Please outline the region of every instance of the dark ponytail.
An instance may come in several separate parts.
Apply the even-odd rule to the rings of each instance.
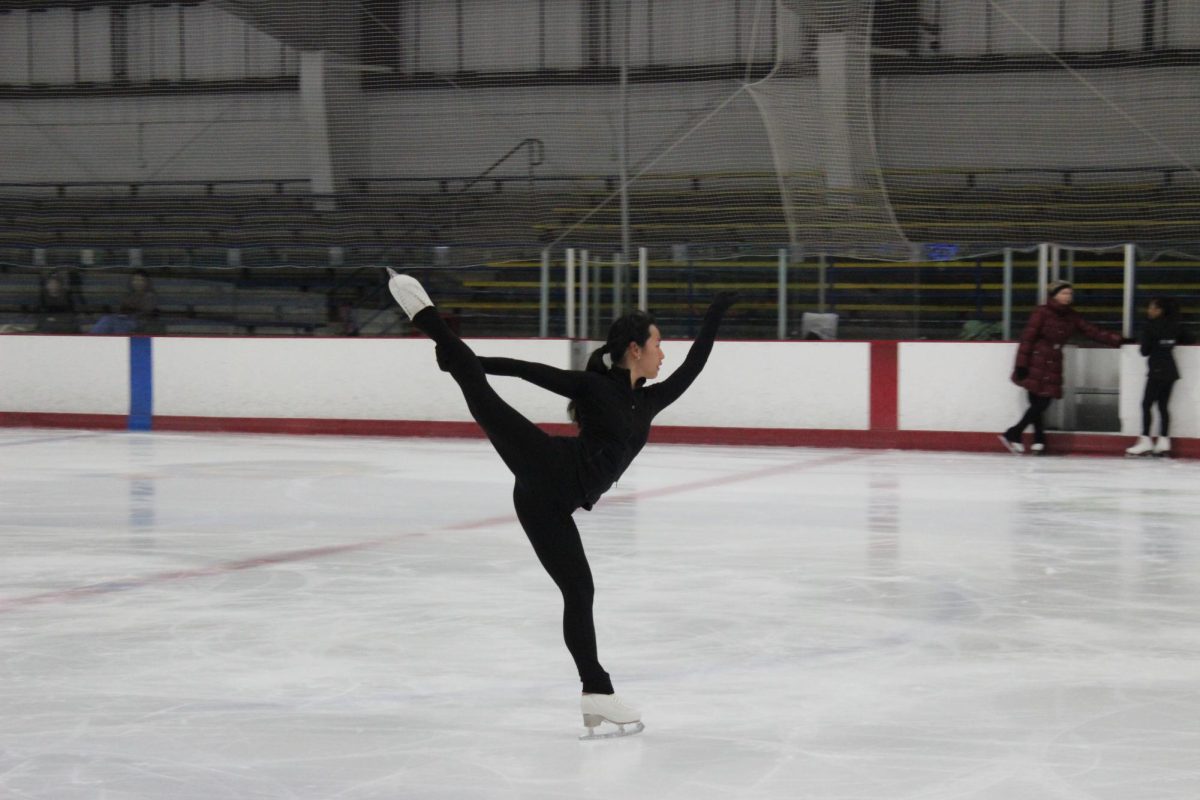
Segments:
[[[602,374],[607,374],[612,360],[609,351],[609,345],[607,342],[592,352],[589,357],[585,367],[587,371],[596,372]],[[605,354],[610,355],[610,363],[606,364],[604,358]]]
[[[653,316],[641,310],[628,313],[615,320],[610,327],[606,342],[590,354],[585,369],[606,376],[624,357],[630,343],[635,343],[644,347],[650,336],[650,329],[655,323]],[[574,400],[568,404],[568,413],[572,421],[579,424]]]

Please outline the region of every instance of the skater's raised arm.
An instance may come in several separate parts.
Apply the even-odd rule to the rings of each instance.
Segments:
[[[654,403],[656,413],[671,404],[681,396],[701,372],[711,352],[716,335],[725,312],[736,302],[737,293],[729,291],[723,291],[717,294],[705,315],[698,336],[694,341],[683,363],[665,380],[646,389],[647,399]]]
[[[480,357],[479,360],[485,372],[490,375],[517,377],[542,388],[568,398],[576,398],[582,389],[585,380],[582,372],[561,369],[540,363],[502,357]]]

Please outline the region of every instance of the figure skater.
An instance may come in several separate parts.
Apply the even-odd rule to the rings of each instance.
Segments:
[[[1014,455],[1024,452],[1022,434],[1030,424],[1034,427],[1033,453],[1041,455],[1045,448],[1044,413],[1053,399],[1062,398],[1063,368],[1062,348],[1074,333],[1078,332],[1102,344],[1117,347],[1124,341],[1119,334],[1105,331],[1089,323],[1073,308],[1073,288],[1070,282],[1059,280],[1049,285],[1046,303],[1035,309],[1021,335],[1012,381],[1027,390],[1030,406],[1020,420],[1000,436],[1001,441]]]
[[[710,353],[722,317],[737,296],[730,291],[717,294],[682,365],[668,379],[649,387],[643,384],[658,375],[663,359],[660,333],[651,316],[641,311],[624,315],[612,324],[605,344],[591,354],[585,371],[572,371],[515,359],[478,357],[446,325],[417,279],[388,270],[390,291],[415,326],[435,342],[438,366],[458,383],[469,410],[515,478],[513,496],[517,517],[540,561],[561,592],[564,600],[563,635],[582,682],[581,709],[588,739],[635,734],[644,729],[639,711],[622,702],[598,659],[592,608],[594,589],[590,568],[572,514],[578,507],[587,510],[618,480],[647,441],[652,418],[681,396],[700,373]],[[514,409],[495,392],[485,376],[489,374],[517,377],[570,399],[569,408],[580,430],[577,437],[550,436]],[[619,725],[618,733],[596,734],[602,720]]]
[[[1180,306],[1174,298],[1161,297],[1150,300],[1147,309],[1148,320],[1142,330],[1139,341],[1141,354],[1147,358],[1148,372],[1142,402],[1142,432],[1137,442],[1125,451],[1128,456],[1166,456],[1170,454],[1169,428],[1170,424],[1169,403],[1173,386],[1180,376],[1173,354],[1175,344],[1186,344],[1190,340],[1180,320]],[[1152,410],[1156,404],[1159,411],[1159,438],[1153,442],[1150,438]]]

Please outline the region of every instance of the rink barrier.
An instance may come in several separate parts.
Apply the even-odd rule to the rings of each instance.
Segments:
[[[0,427],[446,438],[482,437],[451,381],[435,369],[424,340],[312,340],[296,338],[66,337],[11,335],[0,338]],[[717,347],[702,378],[655,422],[651,443],[1002,452],[996,434],[1023,411],[1024,394],[1006,379],[1015,343],[890,342],[727,342]],[[551,434],[572,436],[575,427],[563,421],[564,399],[511,378],[495,378],[499,393]],[[1051,432],[1047,450],[1053,454],[1121,455],[1132,442],[1131,434]],[[505,354],[565,367],[569,356],[563,340],[471,340],[483,354]],[[1175,430],[1197,428],[1196,378],[1200,376],[1200,348],[1184,348],[1184,375],[1172,401]],[[1128,432],[1144,378],[1144,361],[1133,347],[1121,354],[1122,420]],[[1178,436],[1171,439],[1175,456],[1200,457],[1200,438]],[[680,361],[688,342],[664,343],[668,367]]]

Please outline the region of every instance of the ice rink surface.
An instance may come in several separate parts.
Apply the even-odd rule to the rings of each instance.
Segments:
[[[6,430],[0,441],[0,798],[71,800],[270,798],[790,798],[919,800],[1196,800],[1200,793],[1200,464],[1193,462],[834,450],[651,446],[593,512],[576,515],[595,572],[600,655],[620,694],[643,710],[646,733],[623,740],[581,743],[577,676],[560,637],[560,598],[513,519],[508,474],[484,441]]]

